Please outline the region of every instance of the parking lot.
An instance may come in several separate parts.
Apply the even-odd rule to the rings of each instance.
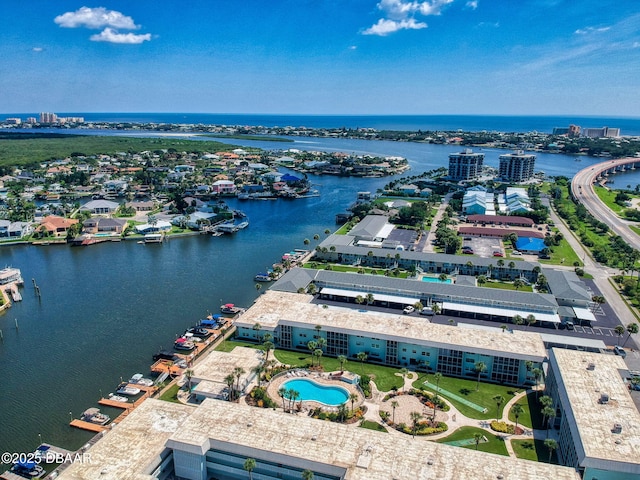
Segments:
[[[463,246],[468,246],[472,248],[474,254],[483,257],[492,257],[494,251],[499,251],[504,254],[504,250],[501,239],[489,237],[463,237]]]
[[[417,239],[417,232],[413,230],[410,230],[395,228],[391,233],[387,239],[387,241],[395,241],[402,245],[404,249],[408,251],[415,249],[415,243]]]

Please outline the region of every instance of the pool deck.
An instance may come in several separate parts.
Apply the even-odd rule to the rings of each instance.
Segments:
[[[343,381],[339,379],[340,372],[317,372],[304,369],[295,369],[280,374],[272,379],[267,387],[267,392],[271,398],[279,403],[280,408],[282,408],[282,401],[278,391],[285,382],[296,379],[305,379],[313,381],[321,385],[339,387],[341,387],[348,391],[350,395],[354,393],[358,395],[358,400],[354,402],[354,409],[365,403],[362,393],[356,385]],[[316,408],[320,407],[326,412],[338,412],[338,406],[329,406],[315,401],[307,400],[299,401],[295,404],[302,403],[302,412],[307,412]],[[347,400],[347,407],[351,410],[351,401]]]

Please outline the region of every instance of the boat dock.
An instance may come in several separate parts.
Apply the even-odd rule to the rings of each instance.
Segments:
[[[109,429],[111,427],[104,425],[100,425],[93,423],[77,419],[73,419],[70,423],[70,426],[97,433],[99,433]]]

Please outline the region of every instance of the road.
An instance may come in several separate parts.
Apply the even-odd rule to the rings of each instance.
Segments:
[[[637,249],[640,248],[640,237],[629,228],[629,222],[620,218],[614,213],[600,200],[593,187],[597,177],[606,170],[619,165],[627,164],[631,162],[640,163],[640,159],[634,158],[622,158],[624,159],[611,160],[588,167],[578,172],[573,178],[571,184],[572,193],[577,201],[583,204],[586,208],[594,217],[608,225],[614,233],[622,237],[628,244]]]

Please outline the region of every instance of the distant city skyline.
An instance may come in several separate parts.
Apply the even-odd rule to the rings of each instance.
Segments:
[[[420,1],[392,0],[315,1],[301,0],[229,2],[142,0],[132,2],[109,0],[95,4],[84,1],[51,2],[36,0],[29,2],[2,2],[0,12],[8,20],[0,33],[0,109],[6,112],[155,112],[392,115],[470,114],[475,115],[564,115],[639,116],[638,73],[640,69],[640,11],[632,2],[549,0],[440,0]]]

